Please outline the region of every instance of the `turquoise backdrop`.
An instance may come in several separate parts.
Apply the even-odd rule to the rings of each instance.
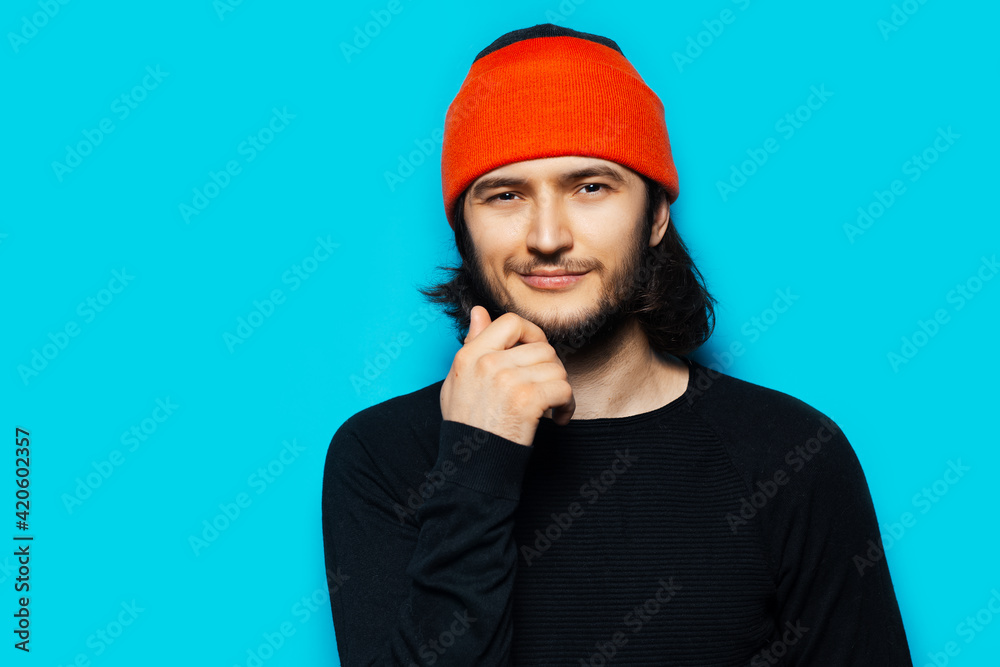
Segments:
[[[447,320],[415,291],[457,258],[441,203],[440,140],[446,110],[477,52],[506,31],[548,22],[612,37],[663,101],[681,186],[673,217],[719,303],[716,334],[695,357],[740,378],[794,395],[833,417],[849,436],[868,477],[915,665],[995,666],[1000,650],[998,539],[997,333],[1000,296],[996,161],[1000,7],[993,3],[930,0],[821,3],[748,0],[653,2],[586,0],[486,3],[385,0],[346,3],[207,0],[152,3],[67,0],[8,0],[0,11],[4,141],[0,195],[0,269],[3,287],[2,462],[0,589],[4,665],[337,665],[320,530],[320,481],[327,444],[340,423],[360,409],[442,379],[459,344]],[[14,536],[30,536],[30,654],[14,648],[19,599]],[[28,528],[16,528],[16,428],[30,437]]]

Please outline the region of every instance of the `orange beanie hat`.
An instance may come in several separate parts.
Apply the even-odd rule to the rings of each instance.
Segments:
[[[463,191],[478,177],[502,165],[525,160],[566,155],[592,156],[619,163],[664,185],[670,204],[678,198],[678,180],[671,153],[662,103],[611,39],[550,24],[542,24],[504,34],[477,55],[459,91],[447,110],[442,149],[442,184],[446,217],[454,230],[454,204]]]

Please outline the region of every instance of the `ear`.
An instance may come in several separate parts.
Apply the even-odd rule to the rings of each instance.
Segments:
[[[670,219],[670,213],[669,206],[665,194],[661,190],[659,198],[659,204],[654,215],[653,223],[651,228],[649,246],[653,247],[659,244],[666,232]]]

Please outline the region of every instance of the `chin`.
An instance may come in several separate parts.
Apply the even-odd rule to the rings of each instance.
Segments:
[[[572,326],[584,320],[597,310],[597,299],[587,300],[570,296],[566,294],[554,294],[531,299],[513,300],[511,310],[536,324],[546,331],[551,327],[563,327]]]
[[[582,326],[597,314],[596,304],[590,304],[590,308],[583,308],[570,304],[565,304],[565,308],[558,306],[539,308],[533,308],[525,303],[517,307],[514,312],[537,325],[543,330],[547,337],[560,339],[572,335]]]

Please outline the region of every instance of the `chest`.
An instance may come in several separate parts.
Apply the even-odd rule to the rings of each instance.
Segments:
[[[738,509],[744,485],[723,451],[709,447],[664,447],[662,443],[632,444],[589,450],[586,455],[566,455],[563,449],[540,449],[526,475],[513,533],[518,556],[514,593],[515,643],[522,664],[591,664],[589,656],[613,653],[621,664],[744,664],[774,629],[770,609],[774,592],[768,562],[756,530],[733,531],[726,514]]]

